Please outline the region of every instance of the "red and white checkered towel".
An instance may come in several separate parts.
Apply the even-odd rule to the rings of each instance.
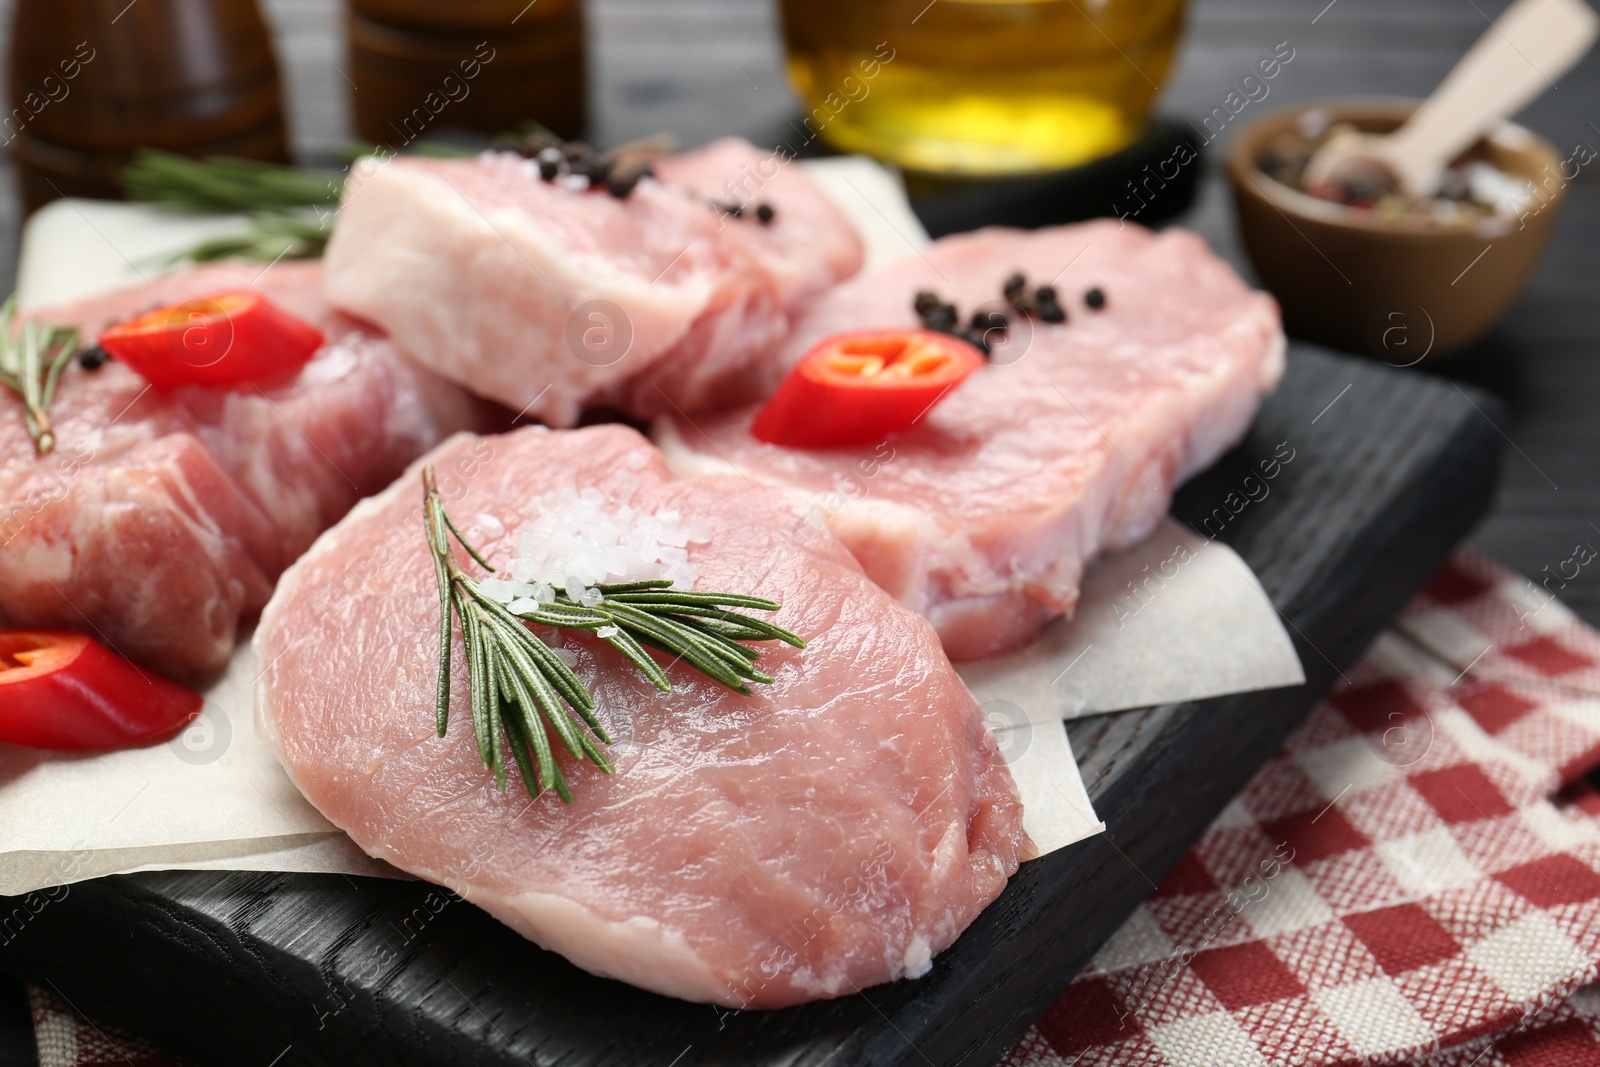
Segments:
[[[1600,987],[1583,988],[1600,974],[1600,796],[1581,777],[1600,764],[1600,638],[1542,589],[1471,552],[1460,552],[1224,813],[1006,1059],[1006,1067],[1136,1064],[1152,1067],[1234,1067],[1411,1063],[1418,1067],[1600,1067]],[[177,1063],[127,1036],[89,1022],[51,995],[34,990],[34,1011],[43,1067]]]
[[[1600,795],[1581,777],[1600,763],[1600,637],[1540,588],[1474,553],[1460,552],[1223,814],[1005,1060],[1007,1067],[1120,1064],[1178,1067],[1416,1063],[1428,1067],[1561,1067],[1600,1063],[1600,992],[1582,989],[1600,974]]]

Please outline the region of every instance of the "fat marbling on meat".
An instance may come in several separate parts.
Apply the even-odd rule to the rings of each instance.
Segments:
[[[33,313],[41,321],[78,326],[87,341],[115,320],[168,303],[252,284],[289,310],[323,326],[330,340],[296,376],[259,386],[155,388],[116,361],[90,372],[74,363],[65,370],[51,412],[58,442],[54,453],[36,456],[16,394],[0,388],[0,626],[79,629],[165,675],[192,684],[203,683],[226,665],[240,624],[263,607],[280,572],[359,498],[383,488],[414,458],[452,432],[480,426],[477,406],[465,393],[402,358],[384,338],[331,310],[322,299],[319,264],[283,262],[266,271],[261,264],[219,264],[162,277],[150,283]]]
[[[586,407],[611,407],[643,419],[671,410],[702,411],[744,393],[747,374],[781,344],[795,315],[816,294],[860,269],[862,243],[847,220],[798,164],[737,139],[727,139],[654,163],[657,179],[643,179],[626,198],[541,180],[536,163],[505,152],[463,160],[404,158],[359,163],[352,171],[327,255],[327,295],[335,305],[379,324],[410,354],[440,374],[490,399],[553,425],[572,426]],[[769,223],[755,214],[762,203],[774,209]],[[744,207],[735,218],[712,204]]]
[[[1084,566],[1097,555],[1130,547],[1148,535],[1168,509],[1174,486],[1210,464],[1245,433],[1263,396],[1274,388],[1284,369],[1284,343],[1277,306],[1269,295],[1251,290],[1199,237],[1173,228],[1161,233],[1105,221],[1025,232],[995,228],[942,239],[925,251],[833,289],[799,322],[773,373],[780,374],[823,337],[850,330],[915,326],[914,296],[925,289],[960,307],[962,325],[980,308],[1008,311],[1011,329],[986,366],[943,399],[911,430],[863,448],[807,451],[763,443],[748,432],[759,405],[691,418],[670,414],[657,421],[655,436],[675,471],[685,474],[730,470],[759,483],[783,488],[815,524],[829,526],[879,585],[932,621],[952,659],[976,659],[1024,644],[1051,618],[1073,611]],[[1054,283],[1068,321],[1056,325],[1015,313],[1000,298],[1005,280],[1019,271],[1033,287]],[[1094,287],[1106,297],[1098,310],[1085,300]]]

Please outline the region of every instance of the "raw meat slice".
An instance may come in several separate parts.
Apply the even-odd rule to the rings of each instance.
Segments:
[[[1014,315],[1010,342],[996,347],[993,362],[948,396],[916,428],[873,447],[825,451],[792,450],[762,443],[748,433],[756,406],[693,419],[670,414],[656,423],[656,437],[674,470],[685,475],[732,469],[753,481],[786,488],[799,510],[840,537],[879,585],[932,621],[952,659],[975,659],[1024,644],[1051,618],[1073,611],[1083,567],[1098,554],[1131,546],[1146,537],[1167,510],[1174,486],[1209,464],[1244,434],[1263,395],[1275,387],[1284,367],[1284,340],[1272,297],[1251,290],[1195,235],[1097,222],[1030,232],[993,229],[938,241],[925,253],[839,287],[821,299],[797,327],[775,369],[780,374],[820,339],[845,330],[916,325],[914,293],[932,289],[967,316],[982,305],[999,309],[1003,280],[1019,270],[1036,286],[1055,280],[1069,321],[1056,326]],[[1106,295],[1103,309],[1088,308],[1083,295],[1096,286]]]
[[[422,536],[418,468],[379,497],[361,503],[286,573],[254,638],[264,673],[257,690],[258,720],[306,797],[368,852],[457,892],[525,935],[589,970],[669,995],[742,1007],[773,1007],[838,995],[905,975],[919,975],[1001,890],[1027,844],[1016,789],[974,701],[946,661],[929,626],[874,587],[831,537],[801,545],[788,531],[793,518],[778,494],[731,479],[674,480],[657,451],[633,430],[611,424],[568,432],[529,427],[501,437],[456,437],[429,454],[449,507],[493,563],[511,559],[532,498],[564,488],[598,488],[612,509],[631,492],[631,505],[709,523],[710,542],[689,548],[700,588],[747,592],[783,601],[776,620],[811,642],[805,651],[774,646],[761,661],[777,681],[742,697],[681,666],[668,667],[675,692],[661,695],[613,650],[586,637],[543,632],[569,649],[613,736],[614,776],[565,759],[576,802],[496,790],[476,751],[458,635],[449,733],[433,734],[439,604],[430,557]]]
[[[554,425],[571,426],[585,407],[610,405],[642,419],[670,410],[701,411],[737,393],[748,370],[781,342],[801,304],[861,266],[862,244],[846,219],[801,170],[781,156],[732,138],[655,164],[660,181],[646,179],[625,199],[539,180],[537,165],[514,155],[489,153],[471,160],[398,159],[356,168],[326,257],[328,297],[335,305],[378,323],[423,364],[481,394]],[[707,202],[748,205],[740,218],[728,217]],[[755,217],[761,202],[776,212],[768,224]]]
[[[240,621],[264,606],[278,573],[358,499],[387,485],[405,464],[453,431],[480,426],[477,404],[462,391],[402,359],[387,341],[332,310],[321,300],[318,264],[285,262],[263,273],[261,264],[217,264],[35,314],[42,321],[78,324],[89,338],[110,322],[155,306],[232,287],[255,285],[290,310],[324,325],[331,340],[294,379],[260,388],[156,390],[115,361],[94,372],[68,366],[52,409],[59,443],[54,453],[37,458],[14,392],[0,392],[0,626],[62,627],[92,633],[130,657],[182,682],[201,684],[227,664]]]

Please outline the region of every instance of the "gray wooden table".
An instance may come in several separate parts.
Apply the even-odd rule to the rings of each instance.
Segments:
[[[1600,543],[1600,290],[1600,166],[1590,166],[1572,183],[1564,220],[1533,284],[1501,328],[1476,350],[1434,372],[1485,385],[1509,401],[1511,417],[1493,428],[1509,443],[1508,460],[1494,511],[1474,537],[1475,543],[1527,575],[1567,559],[1578,542]],[[1187,43],[1161,109],[1179,117],[1217,104],[1255,57],[1286,40],[1297,52],[1264,107],[1326,95],[1426,93],[1506,3],[1500,0],[1193,0]],[[690,145],[727,132],[773,141],[795,109],[783,79],[773,8],[761,0],[590,0],[595,141],[604,144],[667,129]],[[338,5],[332,0],[261,0],[275,31],[290,90],[289,108],[296,148],[306,159],[329,159],[349,135]],[[1522,117],[1565,151],[1581,141],[1600,147],[1600,55],[1592,55]],[[1213,152],[1195,209],[1181,223],[1203,234],[1247,274]],[[16,989],[0,985],[0,1067],[33,1063],[31,1037]],[[0,156],[0,285],[11,288],[18,221],[10,157]],[[1600,570],[1588,568],[1558,594],[1591,623],[1600,624]],[[9,24],[10,0],[0,0],[0,27]]]

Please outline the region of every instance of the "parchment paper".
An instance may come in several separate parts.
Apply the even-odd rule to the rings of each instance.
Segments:
[[[247,643],[236,650],[227,675],[207,693],[203,713],[182,733],[165,744],[113,753],[73,756],[0,745],[0,895],[16,895],[47,886],[140,869],[336,870],[346,873],[382,874],[392,869],[367,857],[305,801],[253,727],[250,692],[257,670]]]
[[[1229,547],[1209,540],[1167,518],[1147,540],[1125,552],[1096,561],[1087,571],[1074,619],[1055,621],[1034,643],[1010,655],[957,665],[958,672],[981,703],[1006,701],[1016,710],[1007,712],[1037,725],[1086,715],[1304,683],[1302,667],[1276,611],[1249,567]]]
[[[1062,720],[1076,715],[1302,682],[1294,651],[1249,569],[1230,551],[1168,522],[1146,545],[1091,567],[1075,621],[1053,625],[1041,642],[1010,657],[964,666],[960,671],[979,700],[1023,795],[1026,828],[1042,854],[1103,831],[1079,776]],[[303,799],[254,730],[250,693],[257,671],[247,645],[242,645],[223,680],[209,692],[203,717],[171,743],[135,751],[73,758],[0,746],[0,894],[13,895],[111,873],[161,869],[286,870],[404,877],[362,853]],[[154,276],[156,260],[168,251],[244,225],[243,217],[185,218],[160,209],[74,199],[52,203],[34,214],[24,230],[19,269],[18,298],[23,308],[63,302]],[[914,252],[929,243],[892,174],[867,159],[840,158],[805,163],[863,233],[869,268]],[[1123,584],[1167,560],[1182,539],[1195,555],[1134,613]]]

